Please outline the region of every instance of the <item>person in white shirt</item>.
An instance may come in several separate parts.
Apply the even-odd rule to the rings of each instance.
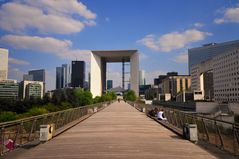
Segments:
[[[157,114],[158,121],[159,120],[166,120],[168,119],[164,117],[164,114],[163,109],[160,109]]]

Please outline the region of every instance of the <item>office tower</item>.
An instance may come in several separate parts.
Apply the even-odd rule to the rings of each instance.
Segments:
[[[9,99],[14,99],[14,100],[18,99],[19,90],[19,86],[16,80],[4,80],[0,81],[0,98],[2,99],[11,98]]]
[[[63,87],[63,68],[61,67],[56,67],[56,89],[64,88]]]
[[[214,92],[213,77],[213,72],[214,71],[211,70],[201,73],[200,78],[200,87],[201,87],[200,89],[202,93],[204,99],[207,100],[213,100],[214,98]]]
[[[198,64],[192,66],[190,70],[191,74],[192,84],[192,89],[193,91],[197,91],[201,89],[200,82],[200,75],[204,73],[205,72],[209,71],[213,69],[212,60],[213,59],[209,59],[204,61],[203,61]]]
[[[33,81],[33,75],[24,74],[23,77],[23,82],[25,80],[29,81]]]
[[[139,73],[139,85],[145,85],[145,71],[144,70],[140,70]]]
[[[217,56],[212,59],[213,63],[213,77],[214,93],[214,97],[215,101],[220,102],[224,102],[239,103],[239,48],[237,49],[233,49]]]
[[[56,89],[65,88],[70,86],[70,81],[71,83],[70,79],[71,73],[70,67],[66,64],[62,64],[62,66],[60,67],[56,67]]]
[[[107,90],[111,89],[112,87],[113,89],[113,80],[107,80]]]
[[[239,40],[234,40],[236,41],[232,41],[220,43],[212,43],[204,45],[201,47],[194,48],[188,49],[188,57],[189,71],[190,75],[192,73],[190,71],[192,66],[198,64],[203,61],[205,61],[212,58],[216,56],[224,53],[227,52],[232,49],[236,49],[239,48]]]
[[[19,88],[20,94],[20,98],[23,99],[41,98],[42,100],[43,96],[43,90],[44,86],[43,82],[39,81],[22,81],[20,84]]]
[[[177,94],[183,91],[189,91],[191,88],[191,76],[185,75],[178,75],[176,76],[167,76],[167,78],[163,79],[162,84],[162,91],[165,95],[165,93],[170,93],[173,98],[175,98]]]
[[[43,82],[43,92],[45,92],[45,70],[44,69],[41,69],[37,70],[32,70],[28,72],[29,75],[33,75],[33,81],[39,81]]]
[[[63,82],[62,80],[63,86],[64,88],[68,86],[68,65],[67,64],[63,64],[62,66],[62,70]]]
[[[163,79],[164,79],[168,76],[172,75],[176,75],[177,77],[177,74],[170,72],[172,73],[168,72],[167,75],[159,75],[157,79],[156,77],[154,80],[154,85],[158,85],[162,83]]]
[[[71,82],[71,86],[74,87],[79,87],[83,88],[84,87],[85,75],[85,62],[83,61],[72,61],[72,67]]]
[[[6,49],[0,48],[0,80],[6,80],[8,77],[8,50]]]
[[[43,69],[39,69],[41,70],[32,70],[28,72],[29,75],[33,75],[33,81],[43,81],[41,82],[45,83],[45,70]]]

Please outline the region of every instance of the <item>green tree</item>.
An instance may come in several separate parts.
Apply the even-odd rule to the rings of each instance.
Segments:
[[[14,112],[5,111],[1,113],[0,114],[0,122],[3,122],[15,120],[17,119],[17,114]]]
[[[78,88],[74,90],[75,95],[78,101],[79,106],[89,105],[93,103],[93,100],[91,92],[87,90],[86,91],[82,90],[84,89]]]
[[[137,97],[136,96],[135,92],[132,90],[127,90],[129,91],[125,92],[123,98],[126,99],[124,100],[135,101]]]

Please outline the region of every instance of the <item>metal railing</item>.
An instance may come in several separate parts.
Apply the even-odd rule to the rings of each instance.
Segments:
[[[55,123],[55,130],[57,130],[61,128],[69,123],[74,121],[88,114],[93,114],[94,110],[93,110],[95,106],[99,109],[100,109],[110,104],[110,102],[106,102],[104,103],[99,103],[91,105],[80,107],[65,110],[46,114],[22,119],[8,122],[0,123],[0,156],[7,152],[8,152],[14,149],[28,144],[34,141],[39,141],[40,129],[40,125]]]
[[[149,105],[141,104],[137,104],[130,102],[128,103],[135,107],[139,110],[143,110],[141,109],[145,108],[145,113],[155,108],[163,108],[165,116],[167,119],[168,124],[182,130],[185,123],[193,124],[197,124],[198,133],[198,137],[199,141],[203,141],[214,145],[235,155],[239,155],[239,124],[215,119],[195,114],[187,113],[186,112],[170,108],[160,107],[162,106]]]

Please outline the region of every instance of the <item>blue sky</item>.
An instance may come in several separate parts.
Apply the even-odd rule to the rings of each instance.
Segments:
[[[36,1],[24,0],[9,1],[5,0],[0,0],[0,47],[9,49],[9,78],[21,80],[24,73],[31,69],[37,69],[44,68],[47,72],[47,89],[55,89],[55,67],[65,63],[70,63],[70,61],[76,59],[89,61],[88,54],[90,50],[125,49],[138,49],[140,53],[140,68],[146,70],[146,79],[147,83],[152,83],[153,78],[170,71],[177,71],[181,74],[188,74],[187,55],[187,49],[211,42],[221,42],[235,40],[239,37],[239,0],[136,0],[86,0],[78,1],[74,0],[68,1],[61,0],[57,1],[47,0]],[[120,85],[120,64],[108,64],[108,78],[114,79],[114,86]]]

